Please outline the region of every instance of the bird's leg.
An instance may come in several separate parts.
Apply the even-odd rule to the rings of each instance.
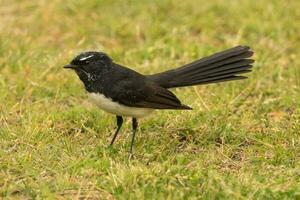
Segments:
[[[130,147],[130,151],[129,154],[130,152],[130,156],[131,158],[134,142],[135,136],[138,125],[137,119],[136,118],[132,118],[132,138]]]
[[[116,116],[117,122],[117,128],[113,137],[110,144],[112,146],[116,138],[123,123],[123,118],[120,116]]]

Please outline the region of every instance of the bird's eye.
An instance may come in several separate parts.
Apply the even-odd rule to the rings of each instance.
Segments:
[[[88,60],[83,61],[84,64],[89,64],[91,62]]]

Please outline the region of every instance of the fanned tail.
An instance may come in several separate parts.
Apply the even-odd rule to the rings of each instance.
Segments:
[[[197,85],[215,83],[248,78],[244,76],[240,76],[240,74],[251,72],[252,64],[254,60],[249,58],[253,55],[253,53],[248,46],[238,46],[233,48],[232,48],[201,59],[195,61],[178,68],[167,71],[157,74],[147,76],[150,80],[156,83],[165,88],[169,88],[190,86]]]

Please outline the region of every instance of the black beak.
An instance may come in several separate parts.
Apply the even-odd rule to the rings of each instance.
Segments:
[[[76,67],[77,66],[70,64],[68,64],[63,67],[64,68],[71,69],[75,69]]]

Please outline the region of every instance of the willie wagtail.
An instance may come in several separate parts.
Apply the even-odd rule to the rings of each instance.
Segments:
[[[182,66],[178,68],[169,70],[161,73],[150,75],[144,75],[114,62],[108,55],[102,52],[90,51],[81,53],[77,56],[68,64],[64,68],[73,69],[77,74],[83,83],[90,99],[93,102],[100,108],[105,111],[116,115],[117,127],[110,144],[113,145],[121,127],[123,122],[123,116],[132,117],[132,137],[130,149],[131,154],[138,125],[137,119],[145,116],[157,109],[176,109],[191,110],[192,108],[184,104],[168,89],[178,87],[182,87],[214,83],[244,79],[248,77],[238,75],[250,72],[252,67],[253,59],[249,59],[253,54],[249,47],[245,46],[237,46]]]

